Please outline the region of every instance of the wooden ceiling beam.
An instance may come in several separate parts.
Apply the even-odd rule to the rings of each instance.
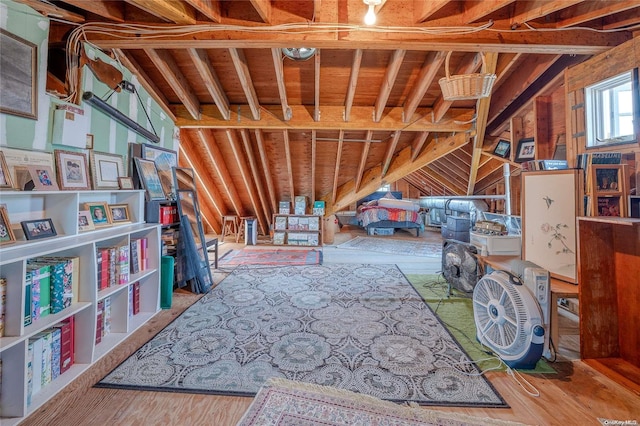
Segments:
[[[125,0],[126,2],[151,14],[161,19],[178,24],[189,25],[197,24],[195,11],[187,2],[168,0]]]
[[[289,136],[288,130],[284,130],[283,133],[284,150],[287,169],[288,185],[290,192],[290,199],[292,203],[294,202],[295,192],[293,173],[292,161]]]
[[[461,24],[470,24],[480,20],[493,13],[515,2],[515,0],[484,0],[480,2],[465,2],[465,11],[461,15],[462,19]]]
[[[584,0],[534,0],[530,1],[518,2],[515,5],[515,11],[510,20],[511,27],[513,28],[522,24],[548,15],[561,10],[583,2]]]
[[[442,186],[447,188],[457,195],[464,195],[466,191],[461,187],[452,182],[450,179],[443,175],[428,167],[426,167],[420,170],[422,171],[435,181]]]
[[[209,59],[206,50],[189,48],[187,52],[193,63],[198,73],[202,79],[209,93],[213,99],[221,114],[224,119],[229,120],[230,118],[229,101],[226,94],[223,89],[216,72]]]
[[[355,191],[357,192],[360,186],[363,177],[371,143],[370,141],[372,138],[373,132],[370,130],[368,130],[365,139],[366,141],[363,146],[363,149],[361,154],[360,159],[358,170],[355,179]]]
[[[283,121],[287,121],[291,119],[292,111],[289,106],[284,78],[284,72],[283,59],[282,52],[280,48],[273,48],[271,50],[274,66],[278,89],[281,104]]]
[[[482,154],[484,139],[491,99],[491,92],[488,97],[477,100],[476,131],[477,133],[473,140],[473,150],[470,169],[470,172],[466,194],[473,195],[480,158]],[[498,54],[493,52],[485,54],[484,60],[485,64],[485,72],[491,74],[495,74],[497,65]]]
[[[421,23],[427,20],[450,2],[450,0],[432,0],[428,1],[420,0],[413,0],[414,8],[414,19],[416,23]]]
[[[392,159],[402,132],[400,131],[396,131],[391,139],[388,143],[388,145],[386,153],[382,163],[382,177],[384,177],[387,171]]]
[[[418,77],[405,103],[403,110],[403,122],[407,123],[411,121],[416,110],[422,99],[435,78],[446,57],[446,52],[440,51],[428,53],[422,66]]]
[[[386,72],[381,85],[374,109],[374,121],[379,122],[385,109],[386,104],[396,79],[406,52],[406,50],[396,49],[393,53],[391,58],[387,66]]]
[[[119,60],[131,73],[135,75],[138,81],[147,92],[158,105],[168,116],[175,123],[176,117],[169,107],[169,101],[161,90],[157,87],[153,81],[144,71],[131,55],[125,51],[118,49],[114,49],[114,52]]]
[[[560,20],[556,23],[556,27],[561,28],[569,27],[581,24],[590,21],[639,7],[640,5],[637,0],[626,0],[622,1],[613,1],[601,2],[587,1],[576,5],[567,10],[559,11]]]
[[[623,14],[618,15],[618,14],[611,16],[607,16],[602,19],[603,23],[602,28],[603,30],[607,30],[618,29],[628,27],[633,27],[637,25],[640,20],[640,7],[630,10]]]
[[[217,234],[222,234],[222,227],[221,218],[227,212],[221,208],[218,200],[222,200],[216,186],[207,174],[195,173],[196,182],[198,183],[198,192],[206,194],[206,203],[204,203],[203,197],[199,197],[201,208],[206,211],[208,206],[212,206],[216,214],[207,214],[209,224]],[[192,144],[185,143],[181,143],[179,149],[181,153],[180,158],[181,164],[184,160],[186,166],[196,171],[203,168],[201,160],[197,161],[200,157],[195,152]]]
[[[344,119],[345,123],[350,121],[350,116],[356,89],[363,53],[363,49],[356,49],[354,53],[351,67],[349,83],[348,87],[345,102]]]
[[[334,204],[336,200],[338,187],[338,182],[340,174],[340,169],[341,159],[343,147],[344,134],[344,130],[340,130],[337,150],[335,163],[336,165],[334,172],[332,191],[329,201],[330,201],[330,204]]]
[[[250,2],[264,23],[270,23],[271,21],[272,8],[270,0],[250,0]]]
[[[216,141],[208,130],[204,129],[196,129],[195,134],[207,154],[211,160],[211,164],[214,170],[220,179],[223,188],[234,210],[233,214],[240,216],[245,216],[245,212],[234,182],[227,168],[225,159]]]
[[[82,9],[97,15],[108,20],[121,23],[125,21],[124,2],[104,1],[69,0],[63,0],[64,3],[71,5],[80,9]]]
[[[412,148],[412,155],[411,157],[412,161],[415,160],[420,153],[427,140],[428,135],[429,137],[429,132],[425,131],[421,132],[418,132],[415,137],[411,144]]]
[[[250,173],[247,167],[247,162],[248,162],[243,153],[242,147],[235,130],[227,130],[226,135],[242,179],[246,193],[249,197],[253,211],[257,220],[263,235],[268,234],[268,218],[265,222],[265,216],[266,216],[260,207],[259,198],[256,193],[253,180],[251,178]]]
[[[243,143],[245,153],[246,153],[250,168],[253,182],[254,182],[261,205],[268,222],[270,222],[271,215],[276,211],[271,210],[263,185],[262,179],[256,158],[252,147],[250,135],[248,131],[244,129],[240,130]]]
[[[328,203],[331,193],[321,197],[326,203],[325,215],[330,215],[347,207],[361,198],[373,192],[385,183],[392,183],[440,158],[467,143],[470,136],[475,136],[472,134],[459,133],[442,140],[437,144],[432,142],[425,148],[424,152],[413,161],[411,159],[411,147],[407,147],[400,151],[394,158],[384,179],[380,176],[381,166],[379,163],[367,172],[367,178],[363,179],[364,183],[359,189],[355,190],[355,179],[350,180],[339,187],[337,200],[333,203]]]
[[[221,7],[220,0],[184,0],[189,4],[195,9],[208,18],[214,22],[221,23],[222,21]]]
[[[238,26],[236,31],[211,26],[179,36],[174,32],[161,36],[158,29],[153,37],[144,37],[137,34],[126,34],[110,35],[118,28],[108,23],[92,25],[85,33],[88,40],[103,49],[119,48],[128,49],[143,49],[147,48],[168,49],[200,48],[207,49],[240,49],[244,48],[261,49],[281,48],[295,46],[325,49],[363,49],[396,50],[400,42],[405,51],[432,51],[485,52],[541,54],[563,54],[567,53],[592,55],[607,51],[612,46],[620,44],[632,38],[631,32],[627,31],[603,33],[580,29],[573,29],[569,31],[539,31],[519,32],[508,29],[456,35],[445,35],[426,32],[408,34],[404,32],[380,34],[360,26],[353,30],[337,28],[333,31],[314,31],[314,24],[305,22],[304,31],[297,32],[293,31],[259,31],[257,26],[249,26],[245,32],[242,26]],[[166,25],[167,29],[174,28],[170,25]]]
[[[231,48],[229,50],[235,68],[249,106],[253,120],[260,120],[260,107],[257,94],[256,93],[249,70],[248,64],[244,53],[241,49]]]
[[[472,127],[469,122],[473,117],[475,110],[471,108],[452,108],[445,111],[439,121],[432,123],[432,108],[418,108],[416,112],[421,118],[407,124],[402,121],[402,107],[387,108],[380,122],[372,122],[371,107],[353,107],[350,121],[346,123],[343,119],[344,108],[340,106],[323,106],[321,121],[317,122],[313,120],[313,112],[303,105],[294,105],[290,106],[293,112],[291,120],[286,122],[281,119],[281,107],[276,105],[265,105],[261,107],[265,112],[262,118],[254,120],[251,106],[245,105],[230,105],[231,119],[227,120],[222,117],[215,105],[203,104],[201,108],[202,115],[200,120],[194,120],[183,105],[173,105],[172,110],[176,116],[176,123],[177,127],[196,128],[237,128],[282,130],[286,129],[293,130],[355,130],[364,131],[368,130],[393,132],[398,130],[407,131],[455,132],[468,131]]]
[[[170,85],[176,94],[182,102],[192,118],[196,120],[200,120],[200,102],[190,86],[186,78],[179,69],[178,65],[169,52],[165,50],[145,49],[147,55]]]
[[[262,132],[260,129],[256,129],[254,133],[262,167],[269,197],[271,204],[272,210],[274,213],[278,212],[278,206],[276,198],[276,193],[272,175],[270,169],[269,163],[265,146]]]

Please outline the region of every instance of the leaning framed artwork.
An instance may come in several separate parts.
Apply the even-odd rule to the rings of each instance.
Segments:
[[[49,217],[45,219],[41,219],[25,221],[21,222],[21,225],[27,240],[30,240],[44,238],[55,236],[57,235],[53,222]]]
[[[57,184],[55,180],[55,176],[51,168],[47,166],[29,166],[28,170],[34,185],[34,189],[42,191],[45,190],[54,191],[59,189]]]
[[[54,153],[56,161],[56,168],[59,186],[63,190],[87,190],[91,189],[88,170],[88,163],[86,154],[78,152],[61,150],[55,150]]]
[[[3,206],[0,206],[0,244],[12,243],[16,241],[16,239],[11,226],[7,209]]]
[[[2,55],[0,55],[0,93],[0,112],[37,120],[37,76],[38,58],[36,45],[0,28],[0,44],[2,48]]]
[[[155,163],[150,160],[146,160],[136,157],[135,160],[137,170],[140,181],[146,192],[148,201],[157,200],[165,200],[166,198],[157,170]]]
[[[172,169],[178,166],[178,156],[176,151],[148,144],[141,144],[141,158],[147,160],[153,161],[156,165],[157,170],[164,192],[172,199],[174,199],[176,190],[173,186],[173,182]]]
[[[515,157],[515,162],[522,162],[536,159],[535,158],[535,143],[534,138],[526,138],[519,141]]]
[[[494,149],[493,154],[502,158],[508,158],[510,153],[511,144],[510,141],[500,139],[499,141]]]
[[[577,256],[576,217],[580,215],[580,185],[579,172],[575,170],[547,170],[522,173],[522,258],[548,270],[552,277],[577,284]]]
[[[91,150],[90,155],[91,173],[93,188],[97,190],[102,189],[119,189],[119,177],[124,176],[124,160],[122,155],[99,152]]]

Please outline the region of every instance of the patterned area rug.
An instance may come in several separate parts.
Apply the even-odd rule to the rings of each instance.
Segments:
[[[394,254],[403,254],[415,256],[432,257],[442,257],[442,244],[430,243],[415,241],[391,239],[383,237],[364,237],[358,236],[353,239],[341,244],[336,247],[340,248],[379,252]]]
[[[237,426],[356,426],[383,425],[406,426],[436,425],[459,426],[495,426],[522,425],[517,423],[487,418],[475,417],[463,414],[443,412],[416,407],[402,406],[365,395],[335,388],[290,381],[285,379],[271,379],[261,389]]]
[[[239,250],[232,250],[228,252],[219,260],[219,264],[224,265],[310,265],[322,263],[322,251],[305,249],[304,250],[290,249],[283,249],[269,250],[244,248]]]
[[[393,401],[409,401],[421,404],[504,407],[505,403],[488,381],[484,378],[395,265],[330,264],[271,268],[238,268],[172,323],[104,378],[97,386],[139,389],[241,395],[254,395],[269,377],[278,377],[345,389]]]

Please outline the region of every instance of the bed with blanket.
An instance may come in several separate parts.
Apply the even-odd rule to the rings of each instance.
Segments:
[[[372,235],[376,234],[378,229],[415,229],[418,237],[423,226],[423,220],[419,204],[410,200],[401,200],[393,198],[382,197],[376,200],[372,200],[365,202],[358,206],[356,216],[360,224],[366,229],[368,234]]]

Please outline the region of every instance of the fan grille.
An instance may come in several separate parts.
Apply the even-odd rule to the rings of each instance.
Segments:
[[[499,349],[503,352],[510,354],[517,353],[527,341],[527,330],[525,330],[524,325],[528,318],[527,311],[518,291],[509,285],[505,285],[502,279],[497,280],[485,275],[478,283],[473,292],[474,315],[481,342],[487,343],[491,346]]]

